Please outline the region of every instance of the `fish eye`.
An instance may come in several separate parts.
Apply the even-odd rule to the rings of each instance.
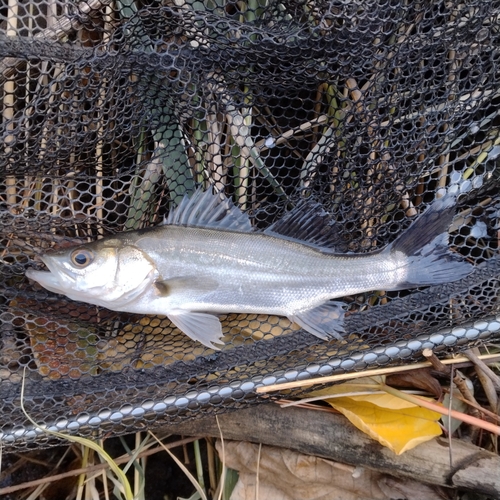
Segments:
[[[79,268],[83,268],[90,264],[94,258],[94,254],[90,250],[84,249],[76,249],[71,254],[71,260],[74,266]]]

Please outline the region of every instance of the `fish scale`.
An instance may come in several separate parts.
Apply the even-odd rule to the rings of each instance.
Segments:
[[[232,307],[231,312],[244,312],[240,308],[248,309],[248,302],[260,311],[266,311],[276,314],[285,314],[283,307],[292,302],[305,302],[287,310],[301,310],[314,303],[319,304],[326,300],[379,287],[385,288],[394,284],[397,264],[380,255],[339,256],[326,254],[317,249],[263,234],[234,232],[195,228],[169,227],[155,237],[140,238],[135,244],[146,252],[158,263],[157,268],[163,278],[177,276],[186,272],[186,256],[190,259],[189,265],[192,273],[201,279],[205,276],[217,279],[221,284],[221,289],[210,294],[204,302],[204,309],[221,312],[221,307]],[[232,294],[238,294],[243,281],[245,285],[243,301],[236,303]],[[345,270],[346,265],[350,265],[349,272],[360,277],[354,283]],[[216,298],[219,305],[209,300]],[[151,242],[158,238],[158,244]]]
[[[455,281],[468,275],[474,268],[448,249],[448,229],[454,217],[456,195],[451,193],[436,201],[403,233],[385,248],[366,254],[338,254],[329,244],[335,240],[335,226],[329,223],[327,215],[318,204],[304,200],[281,220],[261,232],[253,230],[249,218],[220,193],[198,190],[189,198],[185,197],[177,208],[171,212],[162,226],[124,233],[70,249],[44,254],[42,258],[50,272],[27,270],[27,276],[53,292],[62,293],[71,298],[116,310],[135,313],[165,315],[186,334],[212,348],[221,343],[222,331],[217,314],[233,312],[284,315],[309,332],[323,339],[342,336],[345,303],[331,299],[374,290],[395,290]]]

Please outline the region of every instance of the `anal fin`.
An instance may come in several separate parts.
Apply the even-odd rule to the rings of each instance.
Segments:
[[[337,301],[330,301],[311,309],[288,316],[290,320],[296,323],[310,333],[322,339],[327,339],[333,337],[338,339],[342,339],[342,334],[344,331],[344,317],[345,313],[344,308],[345,304]]]
[[[187,312],[169,313],[168,317],[177,328],[194,340],[201,342],[203,345],[216,350],[221,350],[213,343],[223,344],[222,339],[222,329],[220,321],[216,316],[205,313],[193,312],[185,311]]]

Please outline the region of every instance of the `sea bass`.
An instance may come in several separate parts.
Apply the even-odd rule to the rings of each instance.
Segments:
[[[253,313],[285,316],[320,339],[340,338],[343,331],[344,303],[332,299],[373,290],[396,290],[456,281],[470,274],[473,267],[448,249],[448,229],[455,212],[455,196],[447,195],[437,200],[414,221],[412,225],[389,245],[379,250],[364,254],[336,253],[331,245],[336,225],[325,225],[325,212],[319,203],[303,201],[283,218],[263,231],[254,230],[248,217],[221,193],[197,190],[191,198],[186,197],[160,226],[113,235],[88,244],[44,254],[42,258],[49,271],[27,270],[26,275],[50,291],[63,294],[72,299],[98,305],[112,310],[143,314],[165,315],[185,334],[211,348],[222,343],[222,329],[217,313]]]

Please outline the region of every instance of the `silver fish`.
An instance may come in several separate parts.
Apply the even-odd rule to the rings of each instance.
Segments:
[[[177,208],[171,212],[163,225],[108,237],[88,244],[44,254],[41,258],[50,271],[27,270],[26,275],[50,291],[63,294],[72,299],[131,313],[166,315],[185,334],[211,348],[221,343],[222,331],[217,314],[232,312],[283,315],[321,339],[340,338],[343,331],[344,303],[330,299],[373,290],[397,290],[458,280],[470,274],[473,267],[448,249],[448,228],[454,216],[455,196],[448,195],[435,201],[405,232],[383,249],[365,254],[338,254],[329,244],[336,226],[325,226],[325,212],[318,203],[302,202],[281,220],[260,233],[252,228],[249,218],[220,193],[198,190],[189,198],[185,197]]]

